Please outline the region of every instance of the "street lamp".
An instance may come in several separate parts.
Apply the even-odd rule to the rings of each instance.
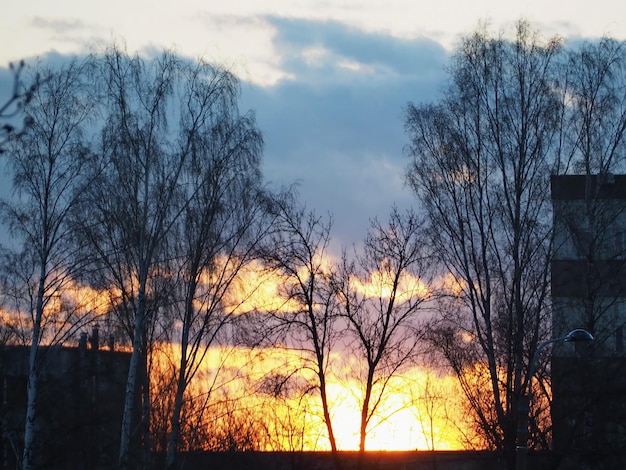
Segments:
[[[516,470],[526,470],[527,451],[529,407],[530,401],[530,395],[532,392],[532,381],[535,371],[537,360],[542,350],[547,346],[554,343],[569,342],[591,342],[594,338],[592,334],[586,330],[578,328],[571,331],[565,336],[548,340],[539,344],[529,364],[529,376],[527,388],[528,393],[523,393],[518,408],[518,422],[517,435],[516,458]]]

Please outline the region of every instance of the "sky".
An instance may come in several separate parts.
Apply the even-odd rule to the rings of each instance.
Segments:
[[[403,126],[403,114],[407,104],[436,100],[445,77],[445,66],[460,38],[472,32],[482,22],[489,22],[493,31],[508,30],[517,20],[526,19],[547,37],[557,35],[567,39],[594,39],[606,35],[626,40],[626,2],[615,0],[580,1],[539,0],[439,0],[435,2],[419,0],[203,0],[112,0],[96,2],[87,0],[0,0],[0,77],[5,76],[7,63],[24,59],[28,63],[53,57],[57,60],[102,48],[113,41],[126,43],[127,50],[149,55],[163,48],[171,48],[184,57],[204,59],[226,65],[242,80],[241,110],[253,109],[265,140],[263,171],[267,182],[277,185],[298,184],[301,201],[319,214],[333,214],[334,250],[361,241],[372,218],[386,219],[393,205],[406,209],[416,203],[402,176],[408,162],[402,150],[408,142]],[[0,97],[7,95],[7,80],[0,80]]]

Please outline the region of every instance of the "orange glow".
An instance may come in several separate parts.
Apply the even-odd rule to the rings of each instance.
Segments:
[[[231,314],[238,314],[258,311],[287,312],[297,310],[299,307],[293,299],[287,300],[282,299],[279,291],[286,281],[276,273],[267,270],[259,263],[255,262],[244,267],[238,271],[232,284],[225,297],[226,311]]]
[[[225,412],[225,406],[232,406],[244,421],[263,424],[256,430],[261,450],[330,450],[319,394],[316,389],[317,377],[309,366],[311,359],[305,352],[278,347],[254,350],[241,347],[224,346],[208,348],[198,373],[187,390],[187,400],[204,403],[202,424],[208,429],[228,428],[233,414]],[[463,449],[463,415],[461,397],[457,382],[453,377],[439,375],[433,371],[414,367],[389,381],[386,393],[369,425],[366,446],[367,450]],[[363,384],[347,376],[355,356],[337,350],[330,359],[336,374],[327,377],[333,427],[340,450],[357,450],[359,445],[360,410],[359,405]],[[281,299],[281,291],[285,286],[286,280],[257,264],[253,264],[237,273],[226,299],[230,313],[261,311],[289,312],[300,308],[294,302]],[[52,315],[69,305],[86,319],[106,314],[110,309],[110,302],[118,294],[115,290],[103,292],[69,282],[61,296],[50,305]],[[163,376],[172,377],[180,361],[180,348],[174,344],[160,344],[153,360],[154,368]],[[365,296],[391,296],[391,278],[382,271],[373,275],[367,283],[356,281],[354,287]],[[427,298],[431,290],[418,278],[406,275],[401,280],[397,294],[399,299],[417,296]],[[160,390],[156,395],[174,392]],[[5,314],[17,320],[20,316]],[[224,264],[224,273],[231,269]]]
[[[240,408],[250,415],[253,422],[262,422],[265,434],[262,450],[330,450],[319,394],[314,387],[318,379],[309,367],[305,352],[279,348],[251,350],[233,347],[210,347],[197,377],[189,388],[189,396],[205,396],[210,387],[216,404],[212,415],[220,415],[218,403],[236,399]],[[442,377],[426,369],[413,368],[390,381],[384,398],[369,425],[366,446],[367,450],[462,449],[464,440],[458,426],[460,420],[450,421],[462,405],[453,398],[461,396],[456,380],[451,377]],[[290,281],[254,262],[238,272],[226,299],[227,311],[234,314],[256,311],[293,312],[301,308],[293,299],[287,300],[282,296]],[[345,378],[355,357],[337,350],[330,361],[338,375],[327,376],[327,380],[333,426],[340,450],[357,450],[359,446],[360,413],[359,404],[363,386],[354,379]],[[353,288],[365,296],[390,298],[393,282],[389,273],[378,271],[366,282],[352,278]],[[397,300],[426,299],[431,295],[431,288],[416,276],[404,275],[400,280],[396,294]],[[178,364],[179,352],[172,346],[168,363]],[[220,426],[219,416],[210,426]],[[328,268],[322,260],[318,260],[320,266]]]
[[[46,345],[57,343],[72,343],[76,340],[72,337],[80,328],[99,317],[108,313],[111,305],[109,292],[96,290],[67,279],[63,283],[63,290],[45,298],[40,335],[40,345]],[[33,327],[33,317],[34,313],[28,310],[0,309],[0,317],[4,326],[0,339],[8,344],[19,343],[28,343],[31,338]],[[24,306],[29,305],[25,301]]]
[[[209,349],[198,377],[191,386],[192,395],[201,396],[206,392],[206,387],[211,384],[217,402],[224,401],[224,396],[236,397],[239,407],[252,414],[254,421],[263,423],[264,429],[273,438],[267,441],[263,450],[330,450],[322,417],[321,403],[317,393],[305,392],[315,381],[314,373],[303,367],[306,359],[298,353],[280,348],[253,350],[243,348],[225,347]],[[372,419],[366,442],[366,450],[446,450],[463,448],[463,436],[459,430],[460,396],[456,380],[424,369],[414,368],[395,378],[388,385],[389,392],[381,403],[378,415]],[[357,398],[363,386],[355,381],[344,381],[331,376],[328,386],[334,430],[340,450],[358,450],[360,412]],[[272,387],[283,380],[284,387]],[[170,348],[168,354],[179,355]],[[453,423],[450,416],[458,416]],[[273,382],[272,377],[280,379]]]
[[[96,316],[101,316],[109,312],[111,306],[109,292],[94,289],[87,286],[81,285],[71,281],[64,289],[62,296],[65,300],[70,301],[74,305],[82,312],[88,312]]]
[[[232,284],[225,297],[226,309],[228,313],[237,314],[256,311],[265,312],[286,313],[298,311],[303,307],[293,298],[285,298],[284,291],[289,289],[296,280],[280,276],[277,272],[268,270],[260,262],[253,262],[239,269],[235,276]],[[320,272],[330,272],[330,256],[323,257],[319,254],[315,254],[313,261],[314,265],[319,266]],[[223,259],[219,269],[228,272],[228,260]],[[306,268],[301,268],[298,275],[305,280],[308,275]],[[211,281],[205,278],[204,282]]]
[[[393,281],[393,277],[391,273],[381,271],[377,271],[371,275],[369,282],[364,282],[356,278],[351,278],[351,286],[358,292],[366,297],[375,298],[382,298],[389,299],[392,295]],[[431,288],[420,279],[412,275],[406,274],[401,277],[397,288],[396,299],[401,302],[414,298],[425,299],[429,297],[431,293]]]
[[[461,279],[456,277],[451,273],[446,273],[440,280],[441,287],[444,291],[452,293],[456,297],[460,296],[465,290],[466,285],[465,281]]]
[[[386,394],[370,424],[366,442],[366,450],[422,450],[431,449],[442,450],[463,449],[463,439],[455,423],[450,421],[449,414],[459,410],[462,404],[453,398],[459,396],[456,380],[451,377],[440,377],[432,371],[414,368],[402,375],[394,378],[389,382]],[[344,384],[331,383],[330,395],[337,398],[333,407],[333,421],[340,448],[344,450],[357,450],[359,446],[359,434],[360,412],[357,401],[362,385],[352,381]],[[427,395],[425,386],[427,382],[436,384],[438,394],[433,396],[432,389]]]

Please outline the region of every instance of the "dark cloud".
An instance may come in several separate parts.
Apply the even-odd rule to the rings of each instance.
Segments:
[[[265,139],[264,172],[267,181],[287,185],[298,182],[302,202],[319,213],[330,212],[334,215],[336,244],[350,244],[362,240],[371,218],[378,216],[385,221],[393,203],[405,208],[413,202],[413,197],[403,183],[403,171],[407,163],[403,155],[403,148],[407,142],[403,127],[403,113],[408,101],[419,102],[437,98],[444,73],[443,68],[447,60],[446,52],[434,42],[426,40],[404,40],[379,34],[371,34],[334,22],[314,22],[276,18],[266,19],[275,27],[274,45],[284,71],[294,78],[283,80],[270,87],[263,87],[247,82],[243,84],[241,108],[254,110]],[[37,60],[58,64],[73,58],[49,52]],[[312,61],[303,52],[316,48],[323,49],[327,55],[321,62]],[[6,70],[0,69],[0,88],[5,89],[8,84]],[[350,68],[345,66],[346,61],[360,66]]]
[[[370,219],[376,216],[384,220],[393,204],[409,206],[414,198],[403,184],[403,171],[407,163],[403,156],[403,147],[407,143],[403,128],[403,113],[408,101],[420,102],[433,99],[438,95],[447,56],[443,48],[428,40],[409,41],[377,34],[369,34],[338,23],[269,18],[276,29],[275,46],[280,54],[284,70],[293,77],[268,88],[248,84],[244,87],[243,106],[256,109],[258,123],[264,133],[266,142],[265,158],[267,179],[283,183],[299,180],[301,197],[308,207],[322,213],[329,211],[334,214],[336,236],[341,243],[349,244],[363,239]],[[316,48],[327,51],[327,56],[322,61],[311,61],[304,52]],[[363,67],[350,69],[341,66],[342,61],[351,61]]]
[[[439,71],[446,54],[441,45],[429,39],[419,39],[405,40],[386,35],[366,32],[338,22],[330,21],[312,21],[268,16],[267,20],[277,31],[274,40],[275,47],[283,56],[283,64],[286,70],[308,81],[328,78],[327,71],[333,70],[335,79],[342,77],[356,79],[348,68],[345,74],[340,74],[342,61],[348,61],[362,66],[365,70],[363,78],[370,80],[384,80],[390,76],[423,77],[425,73]],[[303,53],[313,48],[322,48],[329,53],[316,67],[307,62]]]

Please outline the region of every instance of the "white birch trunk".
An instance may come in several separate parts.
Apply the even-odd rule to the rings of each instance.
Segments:
[[[23,470],[29,470],[34,469],[35,449],[35,429],[36,409],[38,390],[38,381],[37,358],[41,332],[41,325],[43,314],[43,302],[46,274],[45,262],[41,267],[40,277],[37,298],[35,316],[33,324],[32,340],[29,355],[28,368],[27,397],[27,404],[24,433],[24,448],[22,462],[22,466]]]
[[[137,375],[139,368],[139,363],[142,347],[143,330],[145,326],[145,279],[140,285],[138,297],[138,309],[135,320],[135,329],[133,339],[133,347],[130,361],[125,394],[125,400],[121,428],[119,460],[119,467],[125,470],[128,466],[128,460],[130,448],[130,443],[132,435],[132,423],[135,412],[134,408],[136,391]]]

